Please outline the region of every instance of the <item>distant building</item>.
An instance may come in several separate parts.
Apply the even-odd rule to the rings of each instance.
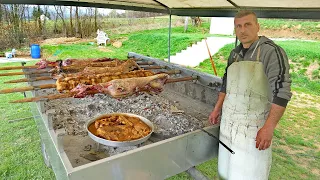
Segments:
[[[230,35],[233,35],[234,33],[234,18],[232,17],[212,17],[211,19],[210,30],[210,34]]]

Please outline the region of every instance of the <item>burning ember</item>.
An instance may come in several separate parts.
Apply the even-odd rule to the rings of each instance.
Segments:
[[[145,117],[155,124],[155,134],[161,136],[159,137],[167,138],[183,134],[204,127],[204,123],[197,119],[183,113],[177,113],[172,111],[172,107],[176,107],[174,103],[158,95],[154,96],[144,93],[140,93],[139,95],[135,95],[125,98],[119,99],[115,99],[106,95],[98,94],[93,97],[89,97],[81,99],[76,99],[70,98],[66,99],[62,99],[46,102],[45,105],[46,110],[55,109],[55,113],[53,118],[54,128],[55,129],[65,128],[68,135],[86,135],[85,122],[102,114],[118,112],[131,113]]]

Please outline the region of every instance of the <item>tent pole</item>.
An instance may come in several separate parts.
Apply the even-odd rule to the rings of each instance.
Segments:
[[[170,10],[169,21],[169,25],[168,40],[168,61],[170,64],[170,60],[171,46],[171,19],[172,21],[171,16],[171,12]]]
[[[238,43],[238,39],[236,35],[235,44],[235,48],[236,48]]]

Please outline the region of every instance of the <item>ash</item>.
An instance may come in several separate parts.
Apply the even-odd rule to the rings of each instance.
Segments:
[[[55,113],[53,113],[53,123],[54,129],[64,128],[68,135],[87,135],[85,123],[91,119],[103,114],[116,112],[121,113],[133,113],[144,117],[154,123],[155,130],[154,134],[162,138],[168,138],[186,133],[204,127],[204,123],[193,117],[183,113],[177,113],[172,111],[172,107],[176,108],[177,102],[171,102],[160,95],[151,95],[144,93],[138,95],[134,95],[126,98],[116,99],[104,94],[97,94],[93,97],[88,97],[79,99],[71,98],[52,100],[45,103],[45,107],[46,111],[54,109]],[[54,90],[43,90],[41,94],[49,94],[54,93]]]

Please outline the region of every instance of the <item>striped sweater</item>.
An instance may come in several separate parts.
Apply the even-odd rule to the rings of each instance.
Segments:
[[[257,57],[257,52],[256,47],[260,48],[260,60],[263,64],[265,73],[267,77],[272,91],[273,97],[273,103],[281,106],[286,107],[286,106],[292,95],[291,90],[291,80],[290,76],[289,71],[290,66],[289,65],[287,56],[284,50],[273,42],[273,41],[261,35],[261,37],[248,48],[250,49],[244,49],[242,44],[238,45],[235,49],[232,50],[228,59],[228,64],[225,73],[223,77],[223,83],[220,91],[226,93],[226,83],[228,75],[227,74],[227,69],[235,60],[238,55],[238,61],[248,60],[251,61],[256,61]]]

